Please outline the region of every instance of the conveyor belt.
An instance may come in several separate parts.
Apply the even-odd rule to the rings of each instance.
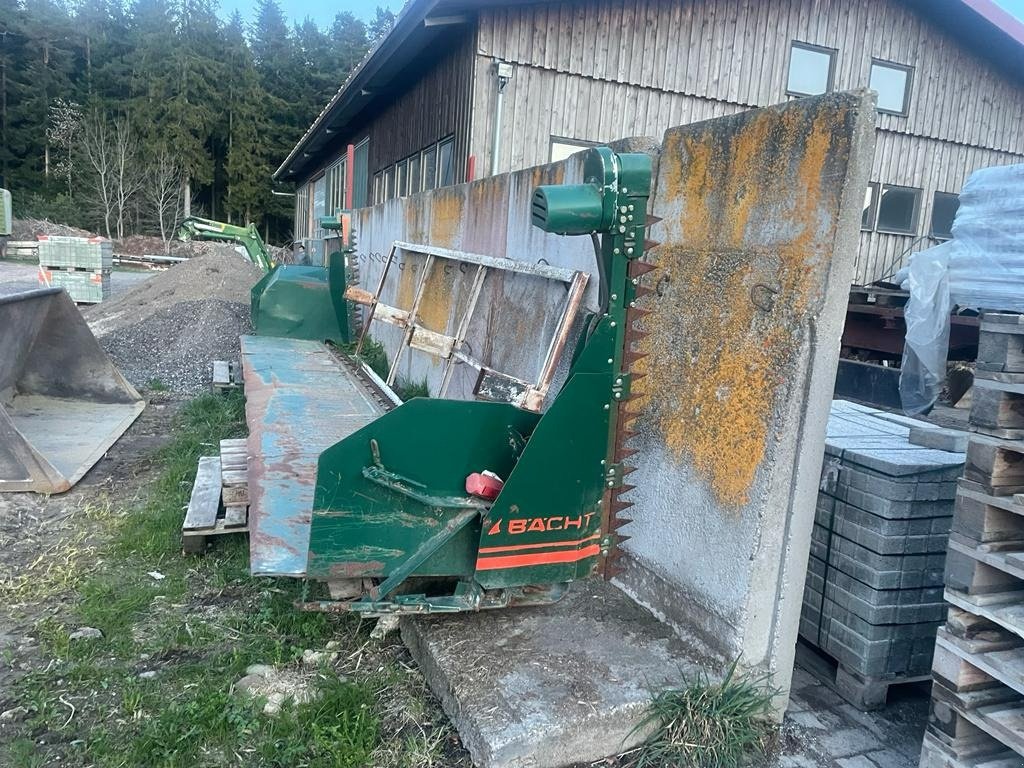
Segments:
[[[386,408],[379,397],[354,370],[348,367],[321,342],[258,336],[242,336],[241,341],[243,374],[246,394],[246,418],[249,430],[250,568],[252,575],[303,577],[305,573],[317,464],[321,452],[378,417]]]

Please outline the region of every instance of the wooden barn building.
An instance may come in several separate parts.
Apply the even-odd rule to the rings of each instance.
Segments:
[[[294,238],[312,241],[323,236],[314,223],[324,214],[559,159],[586,146],[629,136],[660,136],[666,128],[827,91],[869,86],[878,92],[877,142],[871,181],[866,193],[856,283],[866,284],[892,274],[910,254],[948,237],[959,190],[972,170],[986,166],[1024,162],[1024,25],[987,0],[565,0],[558,2],[498,0],[410,0],[393,28],[342,86],[276,172],[275,179],[298,183]]]

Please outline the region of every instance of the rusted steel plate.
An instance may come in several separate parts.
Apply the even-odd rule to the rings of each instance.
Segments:
[[[250,515],[250,570],[253,575],[302,577],[305,573],[311,515],[319,453],[376,418],[382,411],[354,374],[320,342],[269,337],[243,336],[241,340],[248,430]]]

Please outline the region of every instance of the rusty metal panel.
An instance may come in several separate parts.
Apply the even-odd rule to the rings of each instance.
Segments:
[[[250,569],[253,575],[302,577],[305,572],[318,459],[322,451],[375,419],[384,410],[365,390],[355,375],[320,342],[269,337],[241,336],[242,365],[246,391],[246,418],[249,429]]]

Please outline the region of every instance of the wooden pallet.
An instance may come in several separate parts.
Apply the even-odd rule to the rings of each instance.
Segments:
[[[241,371],[239,366],[233,361],[231,362],[218,360],[213,362],[213,367],[212,386],[214,390],[224,392],[241,386]]]
[[[820,649],[813,647],[800,638],[797,644],[796,660],[798,664],[856,708],[865,711],[880,709],[885,706],[890,688],[895,686],[912,685],[931,681],[931,675],[870,677],[866,677],[850,669]]]
[[[210,537],[227,534],[248,532],[248,517],[247,452],[245,439],[221,440],[221,455],[200,458],[195,482],[182,529],[182,546],[185,553],[195,554],[204,552]]]

